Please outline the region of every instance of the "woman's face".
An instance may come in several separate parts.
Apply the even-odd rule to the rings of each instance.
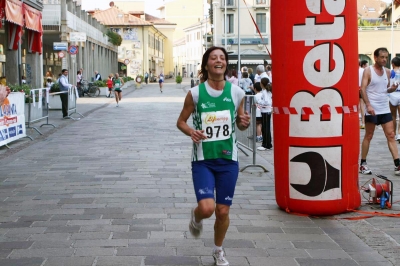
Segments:
[[[206,69],[209,75],[224,75],[224,74],[226,70],[226,60],[225,55],[222,50],[218,49],[214,50],[210,53],[207,63],[206,68]]]

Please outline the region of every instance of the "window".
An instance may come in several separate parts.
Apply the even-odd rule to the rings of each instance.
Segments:
[[[226,19],[225,32],[228,33],[234,33],[234,14],[228,14],[226,15]]]
[[[266,0],[256,0],[256,4],[266,4]]]
[[[225,0],[226,2],[226,6],[234,6],[234,0]]]
[[[256,14],[256,22],[259,29],[261,33],[266,33],[266,14],[264,13],[262,14]]]

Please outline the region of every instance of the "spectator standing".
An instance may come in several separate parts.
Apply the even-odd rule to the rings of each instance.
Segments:
[[[382,47],[375,50],[374,53],[374,59],[375,63],[371,66],[365,69],[362,77],[361,88],[362,96],[366,106],[365,123],[365,133],[361,148],[361,158],[359,172],[363,174],[372,174],[372,171],[368,167],[366,159],[368,154],[370,143],[372,139],[377,125],[381,125],[385,135],[390,152],[394,161],[394,175],[400,175],[400,162],[398,154],[398,150],[395,138],[395,132],[389,107],[387,94],[396,91],[398,84],[394,84],[390,85],[390,70],[384,67],[387,63],[389,53],[387,49]]]
[[[149,75],[146,71],[145,73],[144,75],[145,81],[145,83],[148,84],[148,81]]]
[[[205,81],[189,91],[185,99],[183,108],[177,122],[177,126],[185,135],[190,136],[193,142],[192,165],[192,178],[198,206],[192,209],[189,230],[196,239],[200,235],[203,227],[202,220],[211,217],[215,212],[214,235],[214,249],[212,254],[216,265],[229,265],[224,253],[222,246],[229,224],[229,213],[233,198],[239,171],[238,158],[238,149],[234,131],[235,125],[240,131],[248,128],[250,124],[250,117],[244,110],[244,92],[237,86],[225,81],[228,62],[228,55],[225,49],[221,47],[211,47],[204,53],[201,66],[201,72]],[[215,120],[211,127],[205,120],[209,115],[215,116]],[[186,123],[191,114],[194,122],[192,128]],[[221,128],[220,134],[217,134],[217,127]],[[216,190],[216,200],[213,194]]]
[[[251,80],[248,76],[249,76],[247,72],[243,72],[243,77],[240,81],[240,87],[244,90],[246,95],[253,95],[253,84]]]
[[[361,86],[361,82],[363,73],[365,68],[368,67],[368,61],[364,60],[362,60],[359,64],[359,110],[361,118],[361,122],[360,129],[364,129],[365,127],[365,104],[361,96],[361,89],[360,91]]]
[[[68,70],[66,69],[62,69],[62,71],[61,75],[58,80],[61,94],[60,93],[60,97],[62,104],[62,110],[64,120],[69,118],[68,113],[68,90],[74,85],[69,84],[68,79]]]
[[[231,69],[228,73],[228,81],[233,84],[237,86],[239,85],[238,83],[238,79],[236,70],[234,68],[232,71]]]
[[[248,68],[249,77],[254,85],[255,83],[254,77],[255,77],[253,73],[253,69],[252,68]]]
[[[257,82],[261,82],[261,79],[264,77],[268,78],[268,76],[266,72],[265,73],[265,69],[264,65],[258,65],[256,69],[256,74],[254,78],[254,81]]]
[[[270,84],[272,84],[272,69],[270,65],[267,65],[266,67],[266,71]]]
[[[111,96],[113,85],[113,76],[110,74],[106,83],[107,83],[108,91],[109,92],[108,96],[105,97],[109,98],[111,97]]]
[[[113,81],[114,89],[115,98],[117,103],[116,107],[120,106],[119,105],[119,103],[122,99],[122,86],[124,85],[124,81],[120,78],[118,73],[115,73],[115,77]]]
[[[256,93],[254,99],[256,106],[256,141],[258,142],[262,142],[263,138],[262,133],[262,118],[261,109],[262,107],[261,102],[263,98],[262,89],[259,81],[258,83],[254,84],[254,89]]]
[[[262,151],[267,150],[271,150],[272,148],[271,122],[272,106],[272,90],[267,77],[263,77],[261,80],[260,84],[262,89],[262,94],[261,99],[259,102],[260,108],[261,106],[262,124],[262,145],[256,149]]]
[[[102,81],[102,78],[98,71],[93,72],[95,73],[95,81]]]
[[[400,118],[400,89],[395,89],[397,90],[389,94],[389,104],[392,117],[394,126],[394,129],[396,136],[396,140],[399,141],[400,139],[400,129],[397,129],[397,114],[398,112]],[[390,75],[391,84],[395,83],[399,83],[400,81],[395,79],[396,75],[396,72],[400,74],[400,58],[398,57],[394,57],[391,62],[392,65],[391,76]],[[396,134],[397,131],[398,134]]]

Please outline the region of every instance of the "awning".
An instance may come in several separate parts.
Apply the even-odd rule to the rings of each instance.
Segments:
[[[259,65],[264,65],[264,60],[241,60],[241,64],[244,65],[244,64]]]
[[[42,24],[42,15],[40,11],[33,8],[25,4],[23,4],[25,17],[25,26],[26,28],[37,32],[41,32],[43,31]],[[11,0],[6,0],[9,1]]]
[[[241,60],[241,65],[247,65],[245,64],[252,65],[264,65],[266,61],[269,64],[271,64],[272,61],[270,60],[249,60],[243,59],[245,60]],[[238,62],[238,60],[235,60],[231,59],[233,60],[228,60],[229,65],[230,64],[235,64],[235,66]]]
[[[23,11],[23,3],[19,1],[15,0],[1,0],[4,2],[1,4],[5,6],[5,19],[10,22],[20,26],[24,26]]]

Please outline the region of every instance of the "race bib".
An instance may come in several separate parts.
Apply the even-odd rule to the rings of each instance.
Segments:
[[[203,129],[207,138],[202,142],[216,141],[229,139],[232,131],[232,118],[229,110],[223,110],[225,111],[208,112],[204,112],[201,117],[202,121]]]
[[[115,88],[120,88],[120,83],[115,83]]]

